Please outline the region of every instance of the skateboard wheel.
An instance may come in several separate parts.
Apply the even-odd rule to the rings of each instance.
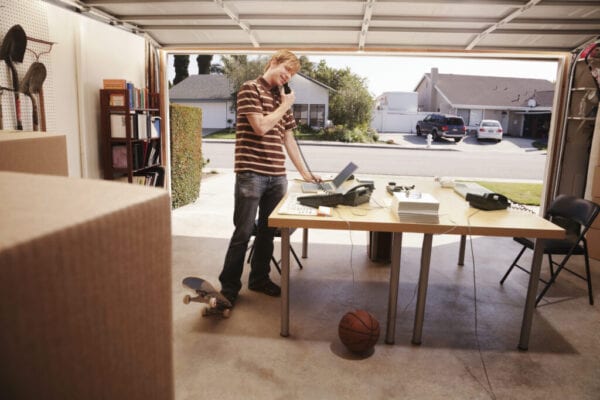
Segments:
[[[183,303],[185,304],[189,304],[191,300],[191,296],[189,295],[185,295],[183,299]]]

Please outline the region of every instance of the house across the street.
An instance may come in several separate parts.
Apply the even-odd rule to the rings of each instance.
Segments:
[[[506,134],[519,137],[542,138],[546,137],[550,124],[554,91],[554,84],[548,80],[447,74],[439,74],[437,68],[432,68],[431,73],[425,73],[413,92],[385,92],[376,98],[371,127],[381,132],[415,132],[416,122],[432,112],[458,115],[462,117],[466,125],[473,129],[484,119],[498,120]]]
[[[494,119],[500,122],[504,131],[509,135],[536,138],[546,137],[550,123],[555,84],[547,80],[537,79],[480,76],[445,74],[439,74],[437,68],[432,68],[431,72],[425,74],[414,89],[418,94],[418,108],[420,112],[440,112],[446,114],[455,114],[461,116],[468,126],[476,126],[484,119]]]
[[[231,127],[235,121],[235,107],[232,96],[234,89],[225,75],[192,75],[180,82],[169,90],[170,102],[189,106],[198,107],[203,110],[202,121],[203,135],[219,130]],[[297,123],[306,125],[316,128],[324,128],[329,115],[329,91],[333,89],[301,73],[297,73],[291,80],[289,85],[295,91],[296,99],[293,110]]]

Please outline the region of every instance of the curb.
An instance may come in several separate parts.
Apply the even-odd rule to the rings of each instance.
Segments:
[[[413,150],[451,151],[460,151],[459,149],[428,147],[426,145],[420,146],[408,146],[396,144],[359,143],[332,142],[322,141],[315,141],[299,140],[298,143],[309,146],[318,146],[341,147],[351,147],[374,148],[394,150],[400,149]],[[202,138],[203,141],[214,143],[231,143],[235,142],[235,139],[216,139]]]

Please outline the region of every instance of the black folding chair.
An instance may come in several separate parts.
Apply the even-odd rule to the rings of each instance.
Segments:
[[[296,261],[300,269],[303,269],[303,266],[300,260],[291,244],[290,245],[290,250],[292,255]],[[271,260],[277,270],[281,275],[280,260],[275,260],[277,259],[272,255]],[[250,247],[249,255],[248,256],[247,263],[251,262],[254,252],[254,241]],[[255,222],[252,234],[253,237],[256,237],[257,231],[257,220]],[[275,230],[274,237],[281,237],[281,230],[277,228]],[[294,228],[290,230],[290,236],[296,230]]]
[[[548,281],[540,279],[546,285],[536,299],[536,306],[549,288],[556,280],[560,272],[564,269],[587,282],[590,305],[594,305],[587,243],[585,235],[600,211],[600,206],[593,202],[573,196],[559,195],[550,205],[543,217],[566,229],[566,238],[559,240],[545,240],[544,252],[548,257],[551,276]],[[530,271],[517,264],[526,249],[533,249],[534,241],[528,238],[516,237],[513,239],[524,246],[523,247],[499,283],[504,283],[514,266],[530,274]],[[584,255],[586,277],[566,267],[566,263],[572,255]],[[552,255],[560,255],[564,256],[560,262],[553,261]]]

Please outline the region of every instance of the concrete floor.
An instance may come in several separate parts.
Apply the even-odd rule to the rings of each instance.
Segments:
[[[497,283],[520,248],[509,238],[472,237],[468,242],[464,268],[457,266],[458,237],[449,235],[434,237],[422,346],[411,345],[411,340],[422,235],[404,234],[395,345],[384,344],[384,337],[388,295],[389,265],[371,262],[367,256],[367,232],[310,230],[308,258],[302,260],[302,271],[292,260],[290,315],[290,338],[280,337],[280,300],[243,289],[230,319],[203,318],[200,304],[183,305],[182,299],[185,292],[180,283],[183,277],[191,275],[203,277],[218,285],[218,278],[231,232],[234,176],[230,169],[202,178],[200,200],[173,212],[173,266],[175,382],[177,399],[426,399],[600,399],[600,305],[588,305],[586,283],[564,272],[537,309],[534,319],[529,352],[517,351],[528,274],[515,270],[502,287]],[[379,320],[382,334],[373,352],[366,356],[357,356],[348,352],[338,339],[337,330],[340,317],[354,309],[366,309]],[[600,276],[598,262],[592,261],[592,267],[597,288]],[[292,235],[292,245],[300,250],[301,232]],[[278,272],[273,268],[272,280],[279,281]],[[576,259],[575,268],[581,270],[582,260]],[[242,284],[247,284],[247,267]]]

